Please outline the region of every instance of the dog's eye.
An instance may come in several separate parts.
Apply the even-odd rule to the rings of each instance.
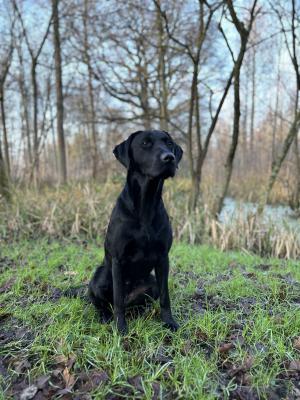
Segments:
[[[173,142],[172,141],[168,141],[167,144],[168,147],[173,147]]]
[[[145,147],[151,147],[152,145],[152,141],[148,139],[144,139],[142,142],[142,146]]]

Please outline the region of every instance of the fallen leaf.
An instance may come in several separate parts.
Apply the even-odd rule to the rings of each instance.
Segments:
[[[50,378],[50,376],[48,375],[44,375],[37,378],[36,383],[36,387],[37,385],[38,389],[43,389],[48,382]]]
[[[289,364],[288,369],[294,371],[300,371],[300,361],[298,360],[292,360]]]
[[[192,349],[192,342],[191,340],[187,340],[184,345],[182,349],[182,354],[184,355],[188,355]]]
[[[108,375],[105,371],[101,370],[96,370],[88,373],[86,372],[82,372],[82,373],[78,375],[76,383],[75,389],[80,391],[83,392],[89,392],[93,390],[93,389],[101,384],[105,384],[109,380],[109,376]]]
[[[244,359],[242,366],[243,368],[243,370],[247,370],[251,369],[254,363],[254,357],[253,357],[249,355]]]
[[[68,360],[68,358],[64,355],[59,355],[55,356],[55,362],[58,364],[62,364],[66,365],[66,364]]]
[[[221,353],[225,353],[232,349],[233,347],[234,349],[234,345],[231,341],[231,343],[224,343],[219,346],[218,351]]]
[[[30,362],[26,359],[23,360],[19,361],[18,361],[14,363],[15,369],[14,367],[16,373],[20,374],[27,370],[31,368],[31,366]]]
[[[65,382],[66,388],[70,389],[74,386],[75,380],[75,379],[74,375],[70,374],[68,367],[66,367],[63,371],[63,377]]]
[[[72,368],[76,360],[76,356],[73,354],[71,355],[70,355],[67,362],[67,366],[69,370]]]
[[[294,348],[298,350],[300,350],[300,337],[296,338],[295,337],[293,344]]]
[[[33,385],[30,386],[26,388],[22,391],[20,396],[20,400],[29,400],[33,399],[36,394],[38,390],[37,386]]]

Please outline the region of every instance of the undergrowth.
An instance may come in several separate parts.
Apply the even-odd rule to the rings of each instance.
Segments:
[[[3,399],[21,398],[108,399],[266,399],[275,398],[296,399],[300,392],[300,312],[300,275],[299,264],[293,261],[266,259],[235,252],[224,253],[205,246],[174,244],[171,253],[170,293],[174,314],[181,326],[178,332],[172,333],[163,328],[159,316],[159,307],[157,302],[142,312],[128,311],[129,333],[125,338],[119,336],[112,323],[101,325],[95,310],[83,294],[76,298],[69,298],[66,294],[70,288],[86,285],[95,267],[101,263],[104,251],[96,243],[40,240],[32,240],[1,246],[0,273],[0,377]]]
[[[53,238],[78,238],[90,240],[99,237],[104,237],[111,210],[122,187],[122,180],[101,184],[74,184],[60,188],[44,187],[38,191],[33,189],[17,189],[13,192],[11,204],[0,203],[0,240],[7,241],[44,237]],[[188,207],[190,184],[188,180],[175,178],[177,179],[166,182],[164,193],[164,200],[171,219],[175,239],[182,242],[193,244],[208,244],[224,250],[242,249],[264,256],[270,256],[284,258],[300,258],[300,238],[299,231],[278,221],[265,221],[254,214],[245,215],[243,211],[237,210],[230,223],[222,223],[211,216],[208,204],[190,213]],[[209,202],[211,195],[206,195]]]

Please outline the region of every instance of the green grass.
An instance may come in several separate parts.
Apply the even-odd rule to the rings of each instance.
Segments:
[[[10,399],[29,385],[36,385],[37,379],[44,375],[50,377],[50,389],[59,397],[58,390],[66,387],[82,399],[84,393],[96,399],[138,398],[193,399],[237,398],[242,391],[249,395],[253,392],[259,398],[272,398],[272,394],[290,396],[297,391],[298,370],[289,366],[300,357],[294,341],[300,334],[300,271],[298,262],[261,258],[243,253],[233,252],[223,253],[208,247],[174,244],[170,257],[171,262],[170,291],[174,314],[182,327],[174,334],[163,328],[159,318],[159,307],[156,302],[141,315],[129,316],[129,335],[120,337],[112,324],[100,325],[94,308],[83,298],[68,298],[62,295],[62,290],[87,283],[95,267],[102,262],[103,249],[95,244],[48,241],[22,242],[3,246],[0,255],[0,378],[1,382],[0,399]],[[91,381],[92,373],[102,374],[98,382],[92,382],[88,388],[80,383],[84,370]],[[62,396],[72,397],[67,391]]]

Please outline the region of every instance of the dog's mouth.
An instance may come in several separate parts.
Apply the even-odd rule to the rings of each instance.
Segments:
[[[159,176],[165,179],[170,177],[174,177],[175,175],[176,169],[176,165],[174,161],[166,163],[162,166],[162,167],[160,171]]]

